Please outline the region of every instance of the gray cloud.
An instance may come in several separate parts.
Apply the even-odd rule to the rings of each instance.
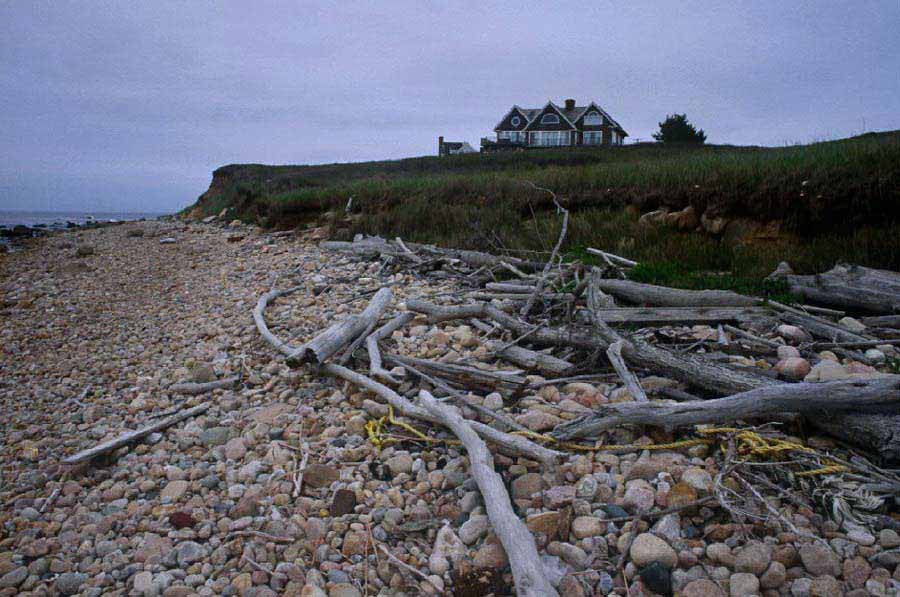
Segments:
[[[709,142],[776,145],[900,127],[900,41],[894,32],[900,20],[898,2],[717,2],[541,3],[520,1],[498,3],[347,2],[343,3],[7,2],[0,11],[0,207],[26,209],[174,209],[190,203],[206,186],[211,169],[230,162],[308,163],[393,158],[433,153],[437,134],[478,142],[512,104],[534,105],[567,97],[598,100],[637,138],[647,139],[667,112],[683,111],[709,134]]]

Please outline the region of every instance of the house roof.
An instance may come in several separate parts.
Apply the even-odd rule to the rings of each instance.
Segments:
[[[589,108],[594,107],[603,115],[617,128],[623,132],[626,136],[628,135],[624,128],[602,108],[593,101],[589,104],[584,106],[576,106],[570,110],[561,107],[550,100],[547,105],[541,108],[523,108],[515,105],[504,116],[494,129],[497,130],[502,123],[511,112],[516,111],[520,112],[525,117],[529,124],[533,122],[536,117],[545,110],[548,105],[553,107],[568,120],[573,125],[587,112]]]

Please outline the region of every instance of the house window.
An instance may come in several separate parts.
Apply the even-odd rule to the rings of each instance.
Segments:
[[[514,143],[523,143],[525,140],[525,132],[509,131],[497,131],[497,137],[498,141],[504,140],[508,140]]]
[[[513,116],[510,121],[511,125],[515,127],[519,126],[521,122],[521,120],[519,116]]]
[[[570,131],[540,131],[532,133],[531,144],[535,146],[545,146],[549,147],[556,146],[567,146],[571,144],[571,138]]]
[[[559,124],[560,122],[558,115],[549,113],[543,115],[541,119],[541,124]]]
[[[602,119],[599,113],[595,112],[592,112],[586,116],[583,123],[587,126],[596,126],[602,124]]]
[[[602,144],[602,131],[585,131],[583,134],[583,145],[598,145]]]

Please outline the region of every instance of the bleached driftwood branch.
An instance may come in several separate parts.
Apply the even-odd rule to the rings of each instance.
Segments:
[[[202,383],[186,382],[174,384],[168,387],[168,392],[190,395],[197,395],[218,389],[228,388],[232,387],[239,382],[240,376],[233,376],[223,379]]]
[[[470,471],[481,492],[492,528],[500,540],[508,557],[512,571],[517,595],[525,597],[552,597],[559,594],[546,578],[533,536],[513,510],[510,499],[502,479],[494,468],[492,456],[484,443],[457,411],[441,403],[423,389],[419,394],[419,399],[428,411],[457,436],[466,449],[470,463]]]
[[[736,306],[752,306],[762,304],[762,300],[728,291],[720,290],[684,290],[636,282],[627,280],[607,279],[599,279],[596,283],[601,290],[629,303],[641,305],[656,306],[683,307]]]
[[[551,269],[555,262],[560,249],[566,237],[569,219],[569,211],[561,206],[557,199],[556,194],[551,190],[537,186],[532,183],[528,183],[535,189],[544,191],[550,194],[557,210],[563,214],[563,219],[559,236],[548,260],[544,266],[535,286],[533,292],[528,298],[520,313],[523,316],[527,316],[533,308],[536,300],[541,294]]]
[[[384,369],[382,365],[382,358],[379,347],[378,342],[390,336],[395,331],[409,323],[416,315],[411,312],[405,312],[396,316],[387,323],[366,337],[366,348],[369,355],[369,360],[370,364],[369,369],[371,374],[378,378],[391,383],[397,383],[388,370]]]
[[[391,302],[393,294],[390,288],[385,287],[378,290],[364,310],[357,315],[351,315],[342,321],[332,325],[289,355],[289,362],[300,363],[311,362],[317,364],[322,364],[330,357],[355,340],[380,318]]]
[[[591,436],[621,425],[647,425],[660,427],[670,430],[699,424],[729,422],[739,419],[751,419],[791,412],[827,419],[835,412],[888,412],[900,402],[900,376],[893,375],[870,379],[846,380],[818,383],[781,384],[748,391],[723,398],[676,403],[654,402],[642,403],[619,403],[600,406],[588,416],[563,424],[554,430],[553,435],[560,440]]]
[[[181,411],[171,416],[152,424],[139,429],[127,432],[113,439],[77,453],[62,460],[63,464],[71,465],[90,460],[100,455],[120,448],[138,441],[151,434],[165,429],[183,420],[200,414],[209,409],[211,403],[204,403]]]
[[[273,290],[266,293],[261,296],[252,312],[254,321],[263,339],[283,354],[290,355],[293,353],[294,349],[271,333],[265,321],[264,313],[268,303],[278,297],[287,295],[297,291],[303,288],[303,286],[296,286],[292,288],[281,290]]]
[[[625,344],[625,340],[617,340],[610,345],[606,352],[609,359],[614,368],[633,397],[639,403],[644,403],[649,401],[636,376],[629,370],[622,356],[622,348]]]

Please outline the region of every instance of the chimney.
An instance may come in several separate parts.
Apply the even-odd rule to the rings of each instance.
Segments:
[[[574,109],[576,104],[574,99],[565,99],[565,109],[570,111]]]
[[[438,141],[438,156],[442,156],[444,152],[443,153],[444,138],[443,136],[439,136]]]

